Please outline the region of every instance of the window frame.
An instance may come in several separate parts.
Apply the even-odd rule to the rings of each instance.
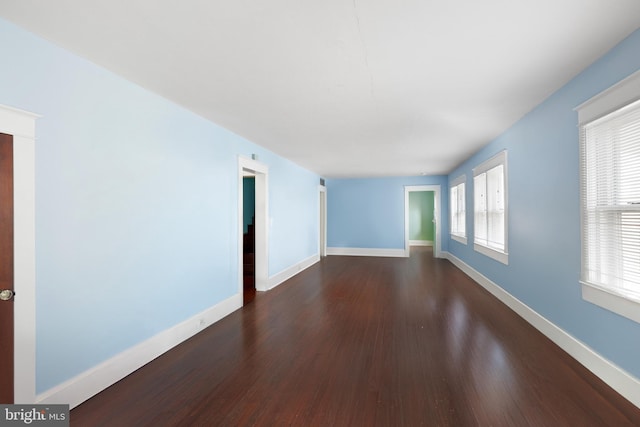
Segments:
[[[599,119],[622,109],[631,104],[640,100],[640,71],[638,71],[579,105],[574,109],[578,114],[578,121],[580,156],[580,171],[579,182],[581,190],[580,200],[581,230],[581,265],[579,282],[581,286],[583,299],[594,304],[639,323],[640,323],[640,299],[635,295],[626,293],[622,290],[592,282],[586,280],[585,263],[585,228],[584,218],[586,209],[583,191],[584,168],[582,157],[584,153],[583,128]]]
[[[464,174],[451,181],[449,193],[450,197],[449,201],[450,211],[450,238],[462,244],[467,244],[467,230],[468,228],[466,223],[467,219],[466,184],[466,175]],[[453,190],[457,188],[456,192],[460,191],[461,186],[464,193],[462,200],[464,201],[464,209],[461,211],[457,202],[456,204],[456,208],[454,212]],[[464,233],[454,232],[454,215],[463,213],[464,219],[463,221],[464,225]]]
[[[503,150],[484,162],[473,168],[473,194],[474,230],[473,234],[474,250],[480,253],[504,264],[508,266],[508,178],[507,151]],[[500,166],[503,166],[503,181],[504,203],[504,220],[503,224],[504,230],[504,250],[500,250],[481,243],[477,241],[478,237],[478,232],[477,213],[476,209],[478,189],[476,185],[476,178]]]

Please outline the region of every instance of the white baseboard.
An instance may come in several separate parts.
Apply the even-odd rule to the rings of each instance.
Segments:
[[[410,240],[409,243],[410,246],[423,246],[432,247],[433,245],[433,241],[423,240]]]
[[[312,256],[270,277],[269,277],[267,286],[269,290],[272,289],[287,280],[318,262],[320,261],[320,256],[316,254]]]
[[[585,344],[566,332],[525,304],[470,266],[449,252],[443,252],[443,256],[450,260],[453,264],[496,297],[556,344],[620,394],[640,409],[640,380],[603,357]]]
[[[36,403],[43,404],[68,404],[73,408],[161,355],[214,323],[242,307],[243,297],[240,293],[229,298],[202,312],[152,337],[61,384],[47,391],[36,396]]]
[[[327,255],[356,256],[385,257],[405,257],[409,256],[405,253],[405,249],[390,249],[368,248],[350,248],[332,247],[328,247],[327,250]]]

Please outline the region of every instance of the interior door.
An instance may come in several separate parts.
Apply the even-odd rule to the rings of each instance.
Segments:
[[[14,239],[13,232],[14,228],[13,219],[14,212],[13,201],[13,137],[9,135],[0,133],[0,359],[1,363],[0,376],[0,403],[6,404],[14,402],[14,306],[13,302],[14,268]]]

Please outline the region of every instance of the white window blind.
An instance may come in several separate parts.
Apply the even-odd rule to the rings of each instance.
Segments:
[[[474,242],[482,245],[487,246],[488,237],[487,214],[487,177],[486,173],[482,173],[474,177],[474,205],[475,203],[474,211],[475,215],[474,222],[475,229]]]
[[[581,166],[582,240],[582,281],[591,284],[608,288],[620,293],[640,298],[640,101],[636,101],[600,118],[580,124]]]
[[[454,239],[466,244],[466,222],[465,179],[465,175],[453,181],[450,192],[451,234]]]
[[[506,264],[507,260],[507,216],[506,183],[506,152],[503,152],[474,169],[474,237],[475,249]]]

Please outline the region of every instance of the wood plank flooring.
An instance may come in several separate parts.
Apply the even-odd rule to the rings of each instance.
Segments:
[[[410,258],[329,257],[269,292],[257,294],[255,300],[71,411],[71,426],[530,426],[640,426],[640,410],[629,403],[447,261],[433,259],[429,249],[416,249]]]

